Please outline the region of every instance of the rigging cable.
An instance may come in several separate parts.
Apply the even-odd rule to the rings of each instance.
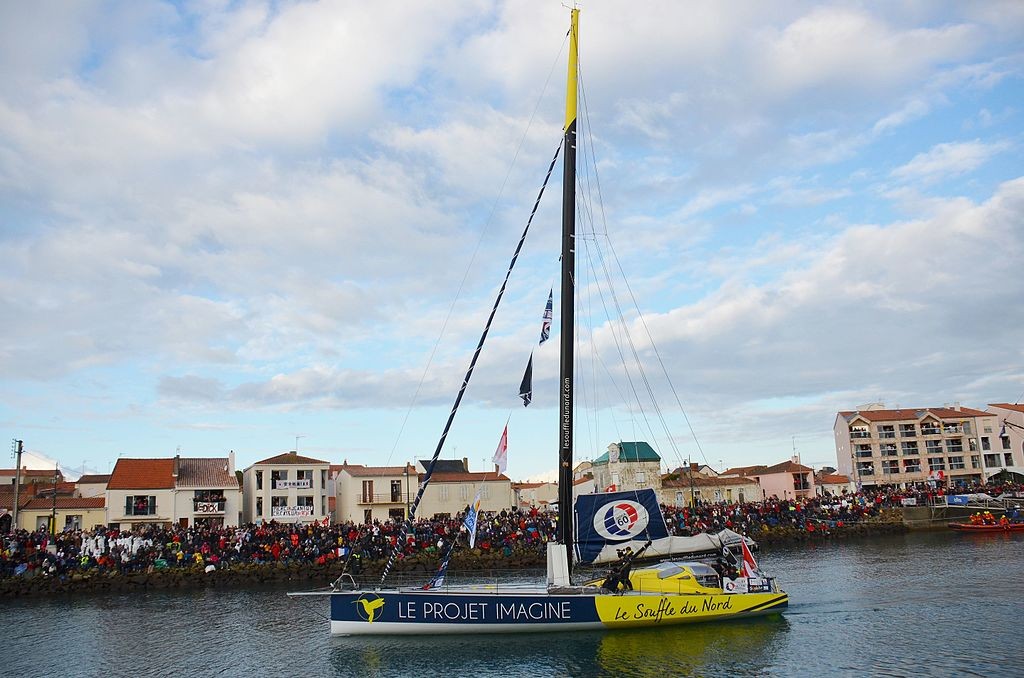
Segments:
[[[551,175],[561,149],[560,142],[553,156],[531,212],[510,262],[501,286],[498,292],[488,318],[470,362],[461,387],[457,395],[443,430],[408,514],[403,522],[398,538],[385,566],[381,579],[381,585],[385,581],[393,566],[399,550],[404,548],[406,537],[415,517],[415,513],[432,476],[435,466],[469,383],[511,275],[524,244],[538,207]]]

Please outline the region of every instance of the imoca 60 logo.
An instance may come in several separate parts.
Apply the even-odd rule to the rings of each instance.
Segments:
[[[630,539],[644,532],[649,522],[649,516],[647,510],[639,503],[628,500],[619,500],[601,507],[596,511],[593,522],[595,530],[606,539],[616,541]]]

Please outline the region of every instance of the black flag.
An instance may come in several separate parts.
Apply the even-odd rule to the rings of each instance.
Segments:
[[[532,400],[532,364],[533,354],[532,352],[523,378],[521,383],[519,396],[524,400],[524,407],[529,405]]]

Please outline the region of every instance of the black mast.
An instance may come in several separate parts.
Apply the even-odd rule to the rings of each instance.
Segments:
[[[563,145],[563,190],[561,268],[561,294],[559,443],[558,485],[559,489],[559,541],[566,546],[568,562],[571,569],[573,557],[573,431],[574,316],[575,220],[576,146],[577,116],[576,111],[577,89],[578,28],[578,9],[573,9],[571,15],[566,111]]]

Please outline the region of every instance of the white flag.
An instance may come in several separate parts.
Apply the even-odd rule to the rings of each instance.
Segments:
[[[498,473],[501,474],[505,472],[507,467],[507,425],[506,425],[496,450],[492,459],[492,462],[497,465]]]

